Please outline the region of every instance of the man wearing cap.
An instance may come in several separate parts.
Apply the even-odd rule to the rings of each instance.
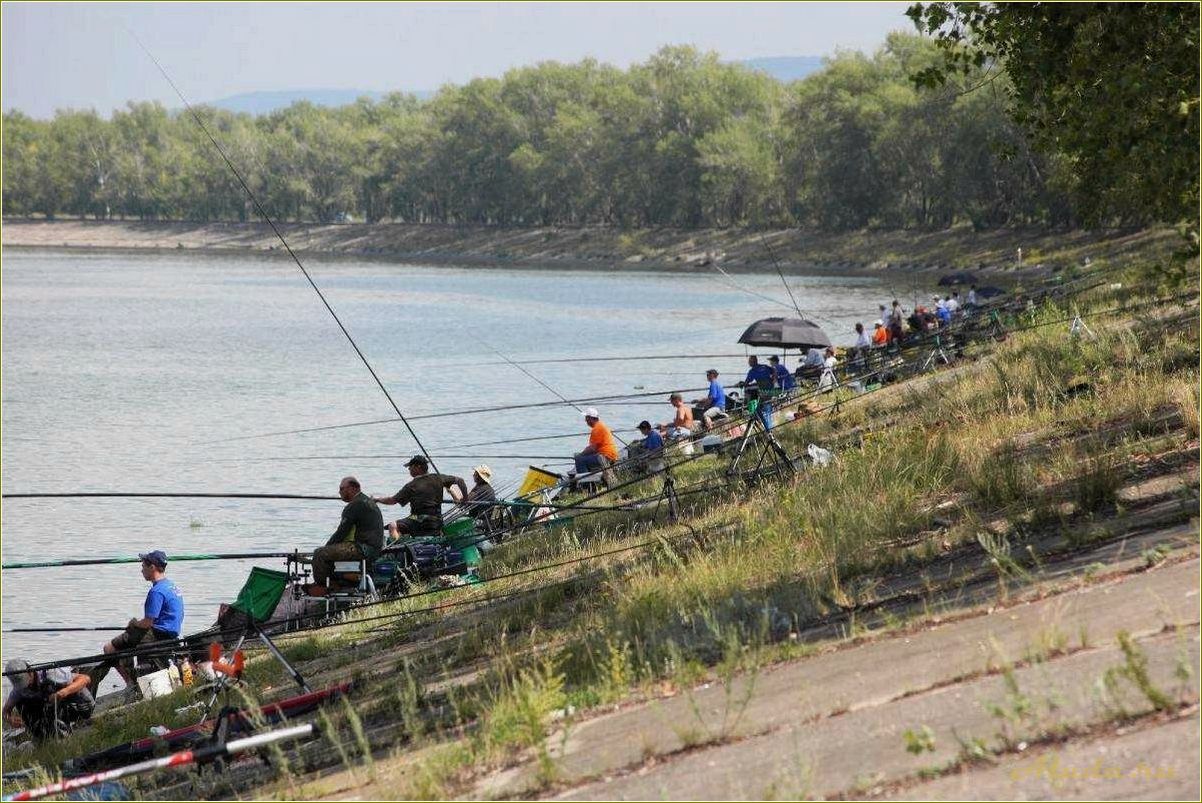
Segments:
[[[90,719],[95,707],[95,700],[89,689],[90,677],[65,667],[58,667],[37,671],[32,670],[28,662],[20,658],[7,662],[4,670],[12,685],[12,689],[3,706],[3,718],[11,727],[24,727],[34,739],[39,741],[64,735],[74,723]]]
[[[696,401],[695,416],[699,416],[707,429],[711,427],[714,420],[721,417],[726,417],[726,394],[721,384],[718,380],[719,372],[715,369],[710,369],[705,373],[708,384],[706,397]]]
[[[334,562],[341,561],[375,560],[383,548],[383,517],[375,501],[362,491],[360,482],[353,476],[347,476],[340,481],[339,496],[346,504],[342,512],[339,525],[325,545],[315,550],[312,557],[313,576],[315,584],[306,590],[311,594],[322,595],[334,572]]]
[[[442,506],[444,489],[455,487],[458,491],[460,499],[465,499],[469,493],[463,478],[451,475],[429,473],[429,460],[423,455],[419,454],[414,456],[405,464],[412,479],[392,496],[375,498],[376,503],[385,505],[408,504],[410,508],[410,516],[388,524],[390,540],[395,540],[401,536],[438,535],[442,528]]]
[[[103,646],[104,654],[111,654],[160,641],[173,641],[179,638],[184,616],[184,602],[176,584],[165,576],[168,557],[162,550],[154,550],[146,553],[140,553],[142,578],[151,584],[144,603],[143,618],[129,620],[124,632]],[[90,689],[93,695],[110,669],[115,667],[128,686],[134,686],[132,666],[122,659],[112,659],[103,662],[89,672],[91,678]]]
[[[878,319],[874,324],[874,331],[872,337],[872,346],[879,348],[884,348],[888,343],[889,337],[883,321]]]
[[[589,442],[585,449],[574,455],[575,469],[577,474],[582,474],[607,469],[610,464],[618,460],[618,451],[614,437],[609,427],[602,422],[596,408],[590,407],[583,411],[585,422],[590,428]]]

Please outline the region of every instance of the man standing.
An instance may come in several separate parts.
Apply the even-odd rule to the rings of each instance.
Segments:
[[[181,631],[184,614],[184,604],[182,596],[174,582],[166,578],[167,556],[162,550],[154,550],[147,553],[140,553],[142,578],[151,584],[144,603],[144,616],[139,619],[130,619],[124,632],[104,645],[103,651],[106,655],[157,642],[177,640]],[[131,689],[136,688],[131,665],[120,659],[112,659],[103,662],[89,672],[90,678],[89,691],[94,695],[103,679],[111,668],[115,668]]]
[[[353,475],[341,479],[338,496],[346,503],[338,526],[325,545],[315,550],[312,559],[313,573],[315,584],[306,589],[312,595],[323,595],[333,574],[335,561],[363,560],[372,561],[378,556],[383,547],[383,522],[382,515],[375,501],[362,491],[359,481]]]
[[[602,422],[596,408],[589,407],[583,413],[585,421],[590,428],[589,442],[585,449],[574,455],[575,469],[577,474],[583,474],[608,468],[610,464],[618,460],[618,451],[614,437],[609,427]]]
[[[436,535],[440,533],[443,525],[442,508],[444,489],[457,488],[460,501],[467,497],[468,491],[465,481],[458,476],[433,473],[429,473],[429,461],[423,454],[414,455],[405,465],[412,479],[392,496],[374,498],[376,503],[385,505],[406,504],[410,506],[410,516],[388,524],[390,539],[394,540],[401,536]]]

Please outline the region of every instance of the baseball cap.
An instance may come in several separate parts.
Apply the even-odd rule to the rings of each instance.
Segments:
[[[151,563],[161,569],[166,568],[168,559],[166,553],[161,550],[155,550],[145,553],[139,553],[139,557],[142,561]]]
[[[405,463],[405,467],[417,465],[425,467],[428,467],[428,460],[423,454],[417,454],[412,457]]]
[[[636,427],[641,430],[644,429],[651,429],[651,424],[646,420],[642,420]]]
[[[598,411],[595,407],[587,407],[583,412],[583,416],[587,418],[590,417],[596,418],[600,418]]]

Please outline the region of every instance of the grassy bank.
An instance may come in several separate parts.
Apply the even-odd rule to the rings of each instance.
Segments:
[[[702,264],[714,259],[727,270],[771,270],[776,259],[791,271],[822,273],[936,272],[953,269],[983,270],[987,274],[1024,274],[1032,270],[1079,265],[1087,258],[1099,264],[1120,259],[1157,260],[1180,246],[1178,234],[1166,229],[1091,232],[1006,229],[977,232],[966,226],[944,231],[864,231],[833,233],[792,230],[754,232],[738,229],[684,230],[535,227],[531,228],[392,224],[355,224],[333,225],[281,224],[281,228],[293,249],[303,253],[335,254],[431,264],[490,265],[555,268],[603,268],[711,270]],[[9,219],[3,222],[2,241],[5,247],[157,249],[272,253],[281,247],[266,224]]]
[[[582,518],[573,526],[515,538],[488,555],[484,575],[494,578],[558,562],[553,568],[383,605],[358,614],[341,627],[280,639],[314,686],[353,676],[360,681],[354,709],[333,712],[326,739],[341,750],[339,762],[369,782],[388,764],[404,767],[375,792],[390,797],[440,798],[472,794],[473,784],[487,770],[533,762],[543,785],[556,782],[552,743],[567,721],[711,682],[730,690],[721,724],[677,723],[686,746],[729,738],[746,703],[732,678],[752,678],[770,664],[803,657],[837,635],[858,636],[870,628],[902,627],[931,614],[923,607],[955,564],[989,580],[1002,597],[1038,570],[1042,553],[1074,549],[1121,533],[1133,510],[1122,489],[1197,460],[1199,426],[1197,301],[1148,304],[1181,290],[1148,283],[1142,264],[1079,297],[1026,310],[1006,340],[974,342],[952,366],[890,386],[775,430],[792,455],[814,442],[836,452],[833,463],[753,486],[722,480],[728,459],[715,455],[693,461],[677,475],[682,488],[710,480],[709,492],[686,497],[684,522],[672,526],[615,512]],[[6,757],[6,767],[54,760],[86,748],[144,735],[149,716],[173,726],[171,705],[157,705],[37,753]],[[288,690],[280,669],[263,657],[254,662],[256,688],[270,696]],[[288,778],[253,794],[313,795]],[[1082,312],[1096,336],[1070,336],[1066,318]],[[884,601],[913,598],[914,609],[881,606]],[[637,497],[656,488],[652,481],[628,491]],[[1197,486],[1177,489],[1196,500]]]

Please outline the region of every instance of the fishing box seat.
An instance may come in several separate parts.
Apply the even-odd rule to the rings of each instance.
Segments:
[[[219,643],[223,649],[230,647],[241,637],[257,627],[267,629],[278,608],[290,578],[290,573],[259,567],[253,567],[233,603],[221,603],[216,621],[210,628],[185,638],[189,648],[189,657],[197,664],[208,660],[208,648],[211,643]]]
[[[476,520],[466,516],[445,525],[440,535],[408,538],[387,546],[376,560],[372,570],[373,580],[386,596],[405,593],[412,583],[444,575],[470,575],[481,562],[480,545],[484,537],[476,533]]]

